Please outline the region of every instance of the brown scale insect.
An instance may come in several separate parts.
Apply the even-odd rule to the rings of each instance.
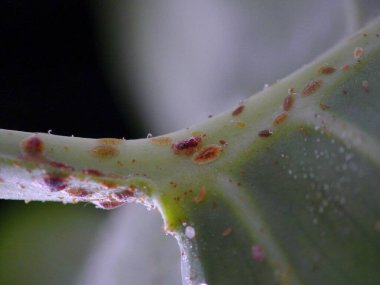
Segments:
[[[329,66],[324,66],[320,68],[319,67],[318,74],[328,75],[334,73],[336,70],[336,68]]]
[[[45,148],[45,146],[42,140],[36,135],[31,135],[22,141],[21,144],[22,150],[26,156],[31,157],[39,157],[43,155]]]
[[[215,160],[221,155],[222,151],[222,147],[218,145],[209,145],[205,147],[201,149],[201,150],[194,154],[193,159],[192,159],[195,164],[201,165],[209,163]]]
[[[193,199],[194,202],[198,203],[202,202],[205,199],[206,195],[206,189],[203,185],[198,193]]]
[[[91,149],[91,153],[95,156],[99,158],[106,159],[112,158],[118,155],[118,149],[111,145],[99,145],[97,146],[96,146]]]
[[[232,116],[237,116],[242,113],[244,109],[244,105],[242,105],[238,106],[232,113]]]
[[[279,125],[286,121],[288,117],[288,113],[286,112],[282,112],[282,113],[275,117],[275,118],[272,123],[274,124],[272,125]]]
[[[191,137],[189,138],[172,144],[172,149],[175,154],[182,155],[190,155],[194,153],[199,148],[201,141],[202,143],[202,138],[200,137]]]
[[[266,138],[272,136],[273,132],[271,130],[265,129],[266,130],[262,130],[258,132],[258,136],[264,138]]]
[[[285,97],[283,103],[283,109],[284,111],[288,111],[291,110],[294,104],[295,99],[293,95],[289,95]]]
[[[305,86],[301,93],[302,96],[305,97],[310,95],[316,92],[322,87],[323,81],[321,80],[312,80]]]

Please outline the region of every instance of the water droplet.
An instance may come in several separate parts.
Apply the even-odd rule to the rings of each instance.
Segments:
[[[185,234],[187,238],[192,239],[195,237],[196,233],[194,228],[190,226],[187,226],[185,229]]]
[[[147,136],[147,138],[152,138],[154,136],[150,133],[148,133]]]

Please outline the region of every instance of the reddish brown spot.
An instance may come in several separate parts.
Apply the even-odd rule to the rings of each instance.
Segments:
[[[223,230],[225,231],[222,232],[222,236],[225,237],[229,236],[232,232],[232,228],[229,228],[229,227]]]
[[[265,257],[265,254],[261,246],[257,245],[253,245],[251,248],[251,254],[254,260],[258,262],[260,262],[264,261]]]
[[[45,148],[43,141],[36,135],[32,135],[28,137],[21,142],[22,149],[25,155],[31,157],[38,157],[42,156]]]
[[[330,109],[330,106],[326,104],[321,102],[320,104],[320,108],[324,111]]]
[[[97,140],[100,144],[107,145],[117,145],[123,143],[123,140],[119,139],[111,138],[100,138],[102,139],[97,139]]]
[[[356,60],[360,60],[364,53],[364,51],[362,47],[356,47],[354,50],[353,55],[354,53],[354,57]]]
[[[193,158],[193,162],[199,165],[207,164],[208,163],[212,162],[218,158],[221,155],[222,151],[222,147],[218,145],[209,145],[205,147],[201,149],[201,150],[194,154]]]
[[[172,145],[172,149],[175,154],[184,155],[190,155],[194,153],[199,147],[202,140],[201,137],[191,137],[187,139],[173,144]]]
[[[350,70],[350,65],[348,64],[344,64],[341,68],[342,71],[346,72]]]
[[[67,182],[66,180],[67,176],[55,173],[49,173],[45,175],[44,175],[43,179],[44,183],[48,186],[51,192],[57,192],[63,190],[67,187]]]
[[[70,170],[71,171],[75,170],[74,167],[71,166],[60,162],[54,161],[48,161],[50,160],[46,161],[46,163],[52,167],[66,170]]]
[[[245,106],[243,105],[238,106],[232,113],[232,116],[237,116],[243,112]]]
[[[336,68],[329,66],[324,66],[320,68],[319,68],[318,72],[319,74],[328,75],[334,73],[336,70]]]
[[[151,138],[148,140],[154,144],[163,146],[164,145],[168,145],[172,143],[173,139],[169,137],[153,137],[155,138]]]
[[[321,88],[323,81],[321,80],[315,80],[311,81],[304,87],[304,88],[301,93],[302,96],[305,97],[310,95],[316,92]]]
[[[104,176],[104,173],[101,172],[95,169],[86,169],[82,170],[82,174],[83,173],[87,175],[95,176],[99,177],[100,176]]]
[[[66,190],[65,190],[70,196],[79,197],[86,197],[90,195],[90,193],[84,189],[82,188],[71,188]]]
[[[118,151],[114,146],[110,145],[100,145],[91,149],[91,153],[95,156],[99,158],[107,159],[115,157],[118,153]]]
[[[289,95],[285,97],[283,103],[283,110],[285,111],[289,111],[293,107],[295,99],[293,95]]]
[[[203,201],[205,199],[206,195],[206,189],[203,185],[200,189],[200,191],[198,193],[193,199],[194,202],[199,203]]]
[[[265,137],[270,137],[273,133],[271,130],[265,129],[266,130],[262,130],[258,132],[258,136],[260,137],[267,138]]]
[[[219,144],[221,144],[222,146],[226,146],[229,144],[224,140],[219,140]]]
[[[288,113],[286,112],[282,112],[282,113],[275,117],[275,119],[273,121],[273,125],[279,125],[283,123],[288,117]]]

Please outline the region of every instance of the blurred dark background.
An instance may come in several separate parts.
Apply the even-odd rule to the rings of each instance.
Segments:
[[[17,1],[2,1],[0,5],[0,128],[36,132],[47,132],[52,129],[52,134],[95,138],[102,137],[136,138],[145,135],[139,118],[133,107],[121,110],[112,95],[114,90],[107,80],[99,58],[99,47],[94,17],[89,1],[54,0],[50,1]],[[77,205],[67,205],[33,202],[26,206],[24,202],[10,201],[0,201],[0,284],[71,284],[89,247],[103,220],[108,213],[83,204]],[[134,91],[131,86],[128,96],[134,97]]]
[[[142,135],[136,112],[131,108],[123,111],[126,115],[122,116],[121,112],[112,96],[114,90],[107,81],[99,57],[99,39],[96,35],[96,28],[91,7],[86,1],[6,1],[1,4],[1,24],[0,66],[1,70],[0,85],[0,114],[1,128],[45,132],[51,129],[54,134],[90,137],[123,137],[134,138]],[[133,96],[132,86],[129,95]],[[126,120],[132,122],[127,125]]]

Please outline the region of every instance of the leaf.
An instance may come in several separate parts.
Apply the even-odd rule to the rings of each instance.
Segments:
[[[230,115],[230,121],[225,120],[222,128],[212,132],[198,127],[198,131],[204,131],[209,139],[221,138],[228,143],[221,158],[212,166],[202,166],[202,171],[189,174],[196,182],[180,178],[182,191],[205,191],[204,199],[198,203],[186,197],[186,192],[178,195],[185,200],[176,210],[167,197],[162,203],[169,227],[173,227],[184,253],[185,284],[378,284],[380,280],[378,269],[380,262],[380,213],[379,172],[380,156],[379,133],[380,95],[379,19],[369,27],[355,35],[342,45],[310,65],[248,100],[244,105],[243,112],[235,117]],[[293,107],[290,101],[288,96],[293,96]]]
[[[93,140],[0,130],[0,176],[3,182],[0,186],[0,198],[62,200],[66,202],[89,201],[102,208],[114,208],[131,201],[158,208],[164,217],[166,231],[173,234],[179,241],[182,253],[184,284],[379,284],[380,278],[378,272],[380,241],[380,196],[378,192],[380,155],[379,137],[380,49],[380,18],[333,50],[289,77],[278,82],[229,111],[213,118],[202,124],[161,137],[134,141],[110,139]]]

